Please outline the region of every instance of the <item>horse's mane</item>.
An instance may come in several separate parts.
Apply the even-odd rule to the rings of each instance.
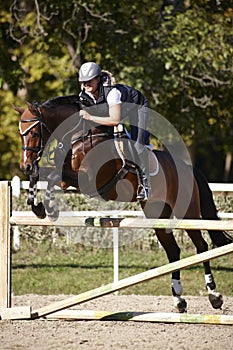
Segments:
[[[70,95],[66,96],[61,96],[55,97],[45,101],[40,105],[45,108],[50,108],[55,107],[59,105],[69,105],[74,104],[78,105],[79,101],[79,95]]]

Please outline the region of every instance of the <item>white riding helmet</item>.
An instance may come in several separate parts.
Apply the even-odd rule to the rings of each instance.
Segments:
[[[88,63],[84,63],[80,68],[79,73],[79,81],[82,82],[88,81],[98,76],[100,76],[101,72],[101,69],[96,63],[92,62],[86,62]]]

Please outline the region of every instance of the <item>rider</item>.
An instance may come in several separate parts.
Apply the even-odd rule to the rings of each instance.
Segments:
[[[149,114],[149,103],[145,96],[139,91],[131,87],[125,85],[112,83],[113,81],[111,73],[104,71],[94,62],[87,62],[82,65],[79,71],[79,80],[82,84],[81,86],[82,90],[80,94],[80,101],[83,107],[81,111],[83,118],[102,125],[111,126],[117,126],[126,115],[121,114],[128,114],[130,118],[131,139],[135,141],[134,147],[136,149],[139,160],[141,172],[140,176],[141,180],[141,186],[136,199],[143,201],[147,200],[151,194],[147,151],[145,145],[148,138],[148,131],[146,131]],[[102,107],[101,117],[99,113],[95,113],[96,109],[87,111],[86,107],[97,106],[104,103],[106,107]]]

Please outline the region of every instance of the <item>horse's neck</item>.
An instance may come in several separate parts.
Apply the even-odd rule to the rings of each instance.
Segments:
[[[77,108],[73,107],[64,108],[63,106],[57,106],[59,107],[44,110],[43,120],[45,124],[50,131],[51,133],[55,133],[55,135],[59,135],[61,136],[65,133],[71,130],[77,125],[80,120]]]

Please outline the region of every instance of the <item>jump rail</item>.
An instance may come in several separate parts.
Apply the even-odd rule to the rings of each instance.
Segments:
[[[59,217],[57,221],[53,221],[48,218],[43,219],[39,219],[32,215],[33,216],[13,216],[9,219],[11,225],[26,226],[24,225],[33,226],[54,226],[85,227],[89,227],[110,228],[117,227],[121,229],[129,228],[160,229],[168,228],[169,229],[181,229],[208,230],[206,229],[215,230],[233,230],[233,224],[232,220],[214,220],[180,219],[167,219],[125,218],[112,218],[104,217],[100,218],[90,217],[77,217],[73,216],[69,217]]]
[[[49,315],[45,318],[54,320],[58,319],[75,320],[98,320],[107,321],[111,320],[118,321],[150,322],[157,323],[181,323],[202,324],[229,325],[233,325],[233,315],[224,315],[194,314],[182,313],[184,314],[176,313],[152,312],[136,312],[130,311],[126,312],[112,311],[104,311],[82,310],[63,310]]]

